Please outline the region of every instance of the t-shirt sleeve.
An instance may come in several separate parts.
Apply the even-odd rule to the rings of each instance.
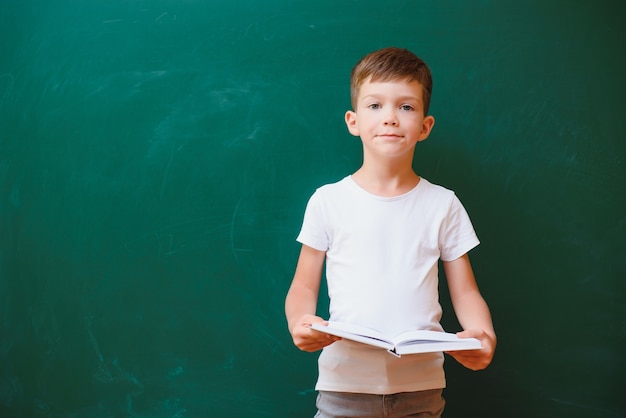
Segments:
[[[454,195],[451,201],[448,213],[442,224],[440,232],[440,238],[441,260],[446,261],[452,261],[460,257],[478,245],[479,241],[468,214],[458,198]]]
[[[302,244],[309,246],[319,251],[327,251],[329,246],[329,240],[324,228],[324,220],[322,204],[322,200],[319,192],[315,192],[310,198],[305,211],[303,223],[299,234],[296,240]]]

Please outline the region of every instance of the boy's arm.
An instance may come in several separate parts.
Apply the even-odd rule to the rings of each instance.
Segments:
[[[310,329],[311,323],[325,323],[323,319],[315,315],[316,311],[323,266],[325,258],[325,252],[316,250],[303,244],[293,280],[287,295],[285,303],[285,311],[289,329],[295,345],[302,350],[310,352],[317,351],[339,339],[331,335]]]
[[[474,337],[481,341],[483,348],[479,350],[455,351],[448,353],[464,366],[473,370],[480,370],[486,368],[490,363],[494,354],[496,343],[496,337],[489,309],[478,288],[469,259],[469,255],[465,255],[453,261],[443,262],[451,298],[456,315],[464,331],[458,333],[458,337]]]

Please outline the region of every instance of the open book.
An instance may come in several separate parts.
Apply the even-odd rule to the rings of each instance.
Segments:
[[[459,338],[454,334],[450,333],[426,330],[421,330],[407,331],[393,337],[389,337],[371,329],[355,325],[330,321],[327,326],[320,324],[314,324],[310,327],[315,330],[373,346],[385,349],[395,356],[399,357],[405,354],[413,354],[435,352],[479,349],[482,348],[480,341],[474,338]]]

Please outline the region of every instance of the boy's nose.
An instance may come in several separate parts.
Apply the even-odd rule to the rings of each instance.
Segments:
[[[385,116],[384,120],[384,125],[387,126],[395,126],[398,124],[398,120],[394,112],[392,111],[388,111]]]

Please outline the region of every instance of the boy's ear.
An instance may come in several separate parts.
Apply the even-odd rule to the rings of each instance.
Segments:
[[[422,131],[420,134],[420,138],[419,141],[423,141],[423,140],[427,139],[434,125],[435,121],[434,117],[429,115],[430,116],[426,116],[423,120]]]
[[[345,117],[345,121],[349,132],[354,136],[359,136],[359,131],[357,122],[356,113],[351,110],[346,112]]]

